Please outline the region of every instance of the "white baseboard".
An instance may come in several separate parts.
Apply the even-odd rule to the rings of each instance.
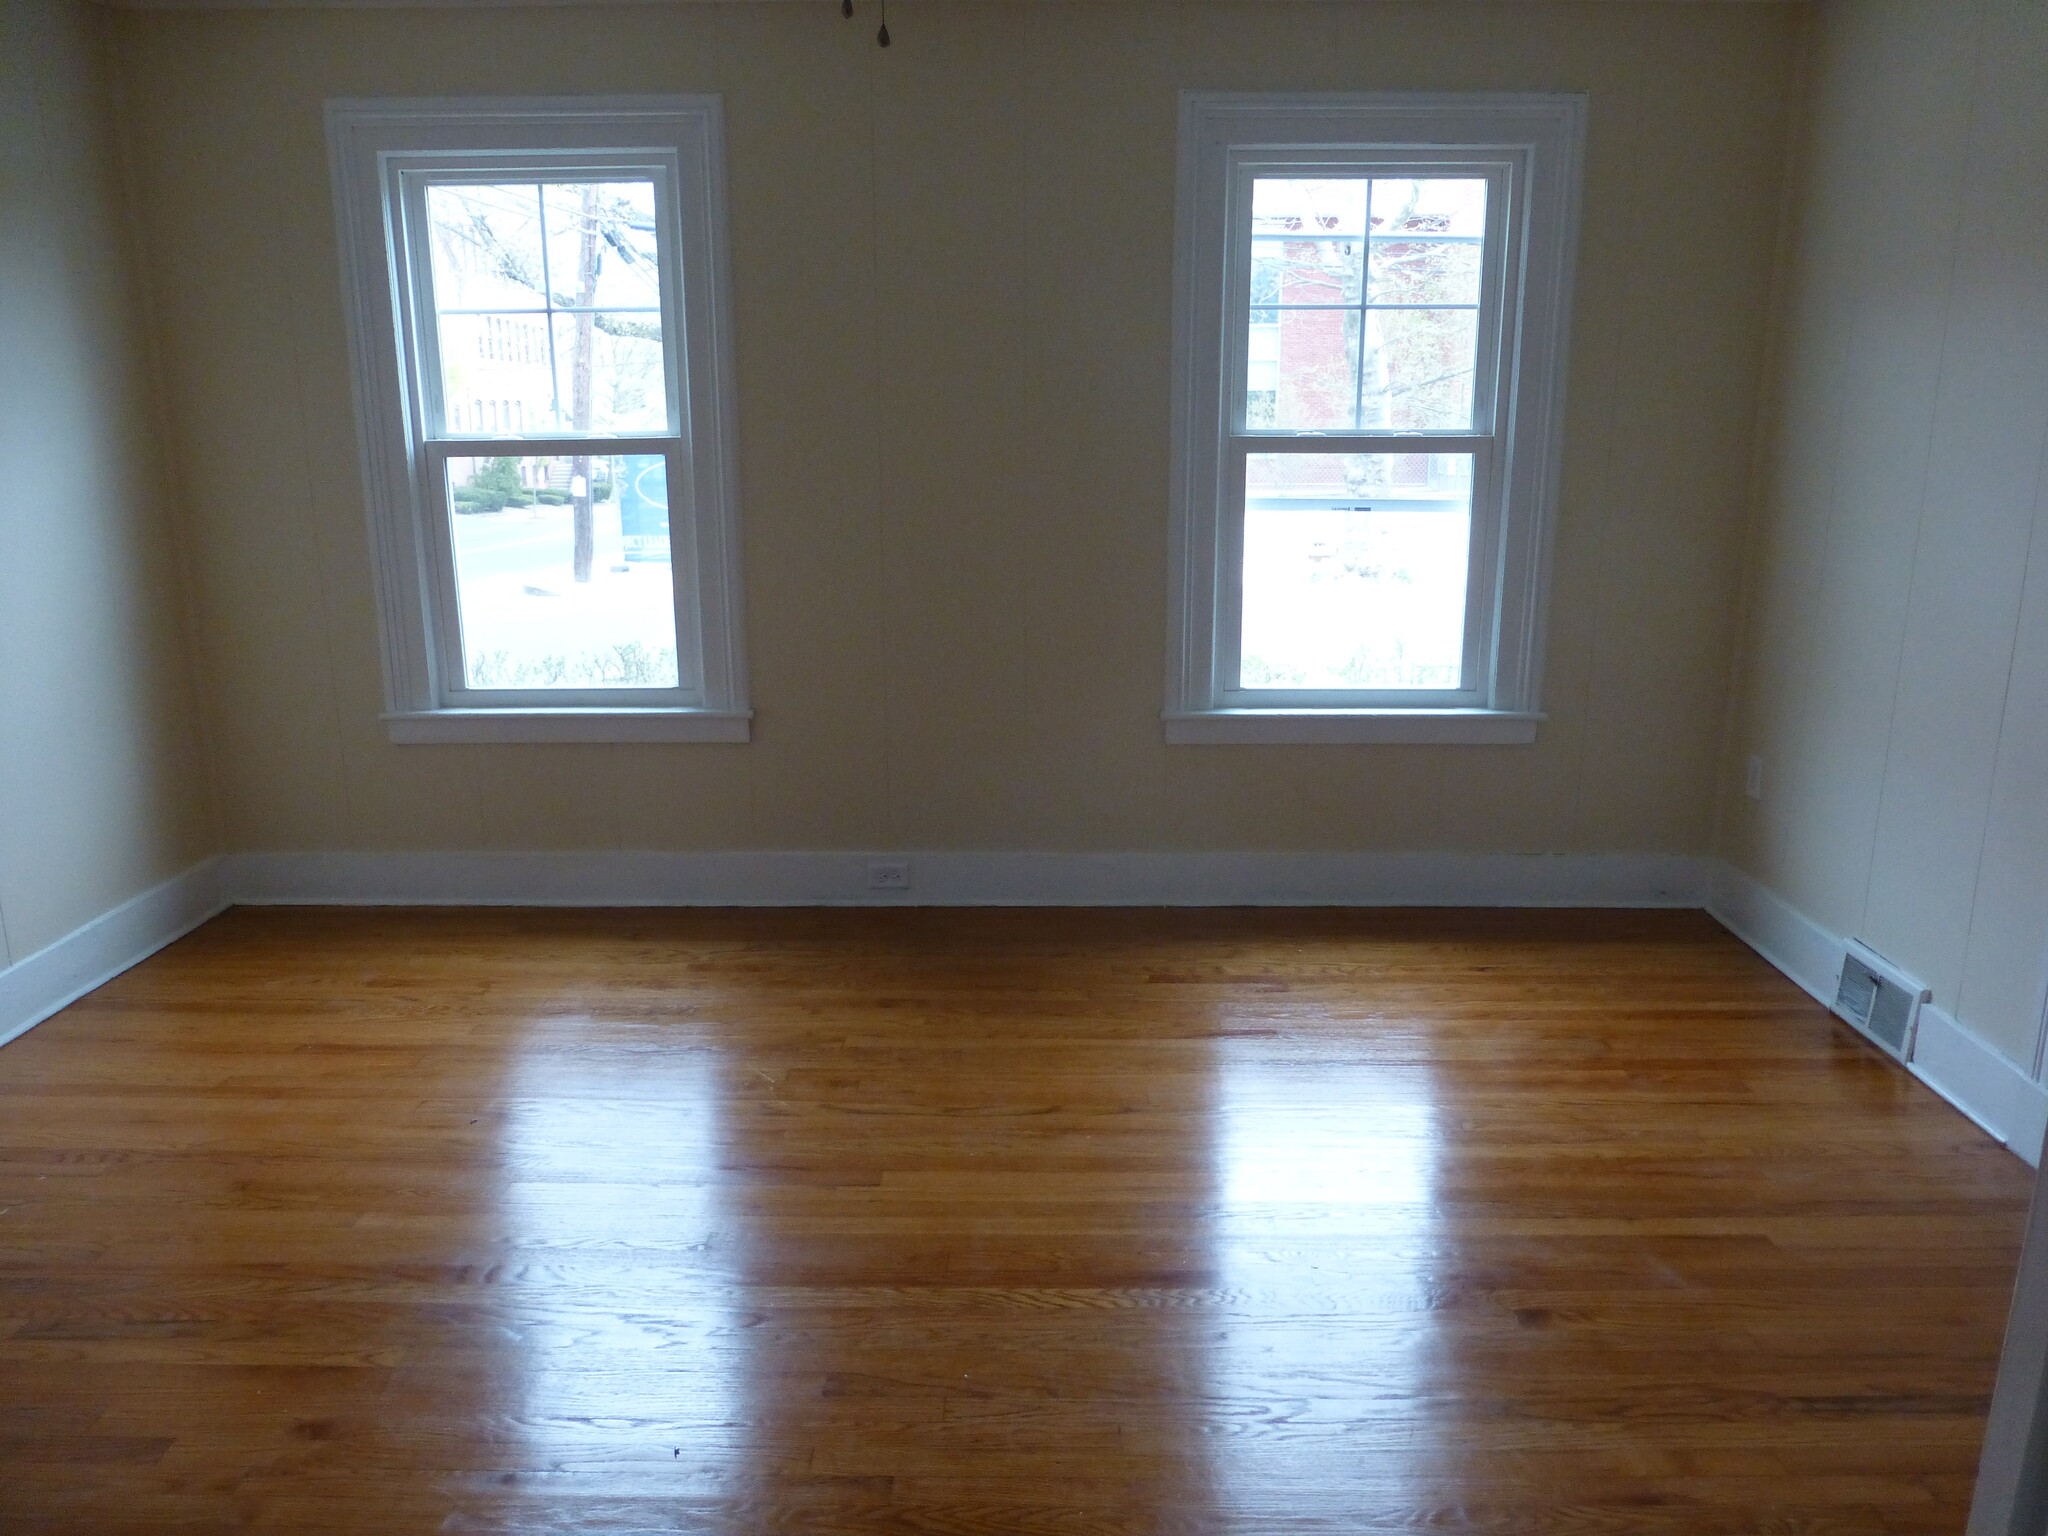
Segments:
[[[2038,1166],[2048,1122],[2048,1089],[1950,1013],[1930,1003],[1921,1008],[1909,1071],[2028,1163]],[[1713,872],[1706,907],[1714,917],[1825,1006],[1832,1005],[1848,936],[1834,934],[1747,875],[1721,862]]]
[[[1508,855],[1441,853],[1356,853],[1120,852],[1098,853],[849,851],[692,853],[596,852],[237,854],[224,859],[224,888],[246,904],[338,904],[839,906],[1360,905],[1579,907],[1697,907],[1705,899],[1707,861],[1681,855]],[[874,891],[867,888],[868,862],[876,858],[908,858],[913,885],[906,891]]]
[[[1141,905],[1641,907],[1704,907],[1823,1005],[1832,1000],[1846,942],[1746,875],[1717,860],[1661,854],[1531,855],[1433,853],[837,852],[601,852],[236,854],[209,860],[147,891],[0,972],[0,1044],[12,1038],[232,904],[671,906],[1110,906]],[[1923,1007],[1910,1071],[2015,1152],[2034,1163],[2048,1128],[2048,1091],[1946,1010]],[[912,884],[906,892],[867,889],[868,862],[877,857],[910,859]]]
[[[2023,1069],[1943,1009],[1929,1003],[1921,1008],[1910,1068],[1914,1074],[2030,1164],[2038,1167],[2048,1123],[2048,1089],[2031,1079]]]
[[[119,905],[0,972],[0,1044],[4,1044],[225,909],[218,859],[209,859]]]
[[[1757,881],[1722,861],[1716,861],[1705,904],[1708,912],[1824,1006],[1833,1005],[1847,942],[1817,923]]]
[[[1670,855],[1498,855],[1409,853],[917,853],[909,855],[913,884],[906,892],[867,889],[868,862],[901,852],[615,852],[236,854],[209,860],[113,909],[0,973],[0,1045],[233,904],[612,906],[1332,905],[1693,907],[1703,899],[1707,865],[1697,858]]]

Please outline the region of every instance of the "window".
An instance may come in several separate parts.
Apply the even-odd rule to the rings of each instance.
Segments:
[[[570,100],[333,102],[328,111],[387,682],[387,720],[393,741],[747,740],[749,724],[740,654],[729,315],[723,237],[721,114],[716,97]]]
[[[1173,591],[1166,734],[1174,742],[1527,742],[1536,737],[1545,567],[1557,471],[1562,373],[1584,105],[1576,96],[1194,95],[1183,96],[1177,269]]]

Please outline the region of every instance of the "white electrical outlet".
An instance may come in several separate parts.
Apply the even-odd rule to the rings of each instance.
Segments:
[[[1764,759],[1758,755],[1752,755],[1747,759],[1744,786],[1746,795],[1752,799],[1759,800],[1763,799]]]
[[[907,891],[912,887],[910,863],[907,859],[878,859],[867,862],[867,885],[870,890],[891,891]]]

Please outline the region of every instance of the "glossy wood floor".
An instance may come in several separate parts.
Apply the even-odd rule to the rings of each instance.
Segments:
[[[0,1052],[0,1531],[29,1532],[987,1533],[992,1536],[1284,1533],[1936,1533],[1960,1532],[2030,1180],[2026,1170],[1697,913],[246,911],[242,912],[228,914]]]

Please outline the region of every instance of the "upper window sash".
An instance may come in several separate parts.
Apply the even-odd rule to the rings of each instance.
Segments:
[[[509,181],[539,185],[573,185],[610,179],[651,181],[654,188],[658,280],[666,420],[659,429],[628,431],[596,430],[580,435],[599,438],[676,437],[682,430],[682,371],[680,359],[685,323],[681,270],[682,227],[676,187],[677,165],[673,153],[629,156],[574,151],[524,152],[466,155],[460,167],[409,168],[400,162],[386,184],[395,242],[403,242],[407,282],[400,285],[401,320],[417,435],[422,440],[492,438],[569,438],[579,435],[558,421],[546,433],[468,432],[450,425],[446,408],[439,319],[445,314],[514,312],[509,308],[441,307],[436,299],[431,223],[426,205],[430,187],[491,184]],[[526,312],[546,316],[577,312],[579,307],[555,303],[552,294]],[[616,306],[589,306],[593,312],[620,312]],[[545,232],[540,246],[546,259]]]
[[[1265,147],[1228,149],[1224,309],[1228,317],[1222,375],[1228,386],[1224,402],[1229,436],[1267,441],[1300,437],[1331,444],[1334,452],[1346,441],[1492,436],[1505,408],[1502,357],[1503,290],[1509,265],[1509,234],[1517,210],[1515,164],[1509,161],[1448,157],[1441,151],[1387,145],[1354,147],[1346,151],[1312,150],[1289,156]],[[1487,186],[1484,231],[1477,237],[1438,237],[1460,243],[1477,242],[1482,253],[1475,308],[1476,350],[1471,424],[1463,429],[1253,427],[1247,424],[1249,341],[1254,304],[1251,289],[1255,248],[1262,240],[1253,226],[1253,184],[1263,177],[1365,181],[1403,177],[1480,180]],[[1358,236],[1362,244],[1422,243],[1414,233],[1377,235],[1367,228]],[[1366,311],[1391,307],[1372,304],[1369,289],[1357,303],[1330,304],[1331,309]]]

